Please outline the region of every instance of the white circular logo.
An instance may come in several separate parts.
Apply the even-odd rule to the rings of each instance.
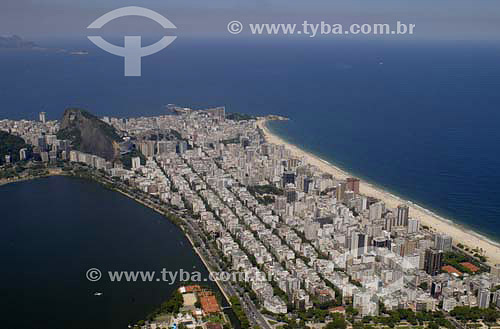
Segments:
[[[89,281],[94,282],[99,281],[102,275],[100,270],[96,268],[92,268],[86,271],[86,277]]]
[[[232,34],[237,34],[241,33],[243,29],[243,25],[241,22],[237,21],[232,21],[228,23],[227,28],[228,32]]]

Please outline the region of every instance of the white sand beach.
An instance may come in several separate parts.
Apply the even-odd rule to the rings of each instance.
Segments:
[[[476,248],[482,249],[490,265],[500,263],[500,246],[477,233],[471,231],[452,223],[452,221],[439,216],[417,205],[361,180],[360,185],[360,193],[382,200],[387,207],[394,208],[400,204],[405,203],[410,207],[410,217],[415,218],[420,220],[422,225],[426,225],[438,232],[442,232],[452,236],[454,244],[460,243],[473,249]],[[305,157],[308,163],[317,167],[324,172],[329,173],[338,178],[355,177],[328,162],[289,143],[271,132],[266,125],[267,120],[263,119],[259,119],[257,123],[262,130],[267,141],[274,144],[284,144],[296,157]]]

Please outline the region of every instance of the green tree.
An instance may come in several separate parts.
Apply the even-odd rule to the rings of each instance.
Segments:
[[[347,328],[347,323],[345,319],[341,316],[337,314],[335,314],[334,317],[331,322],[330,322],[326,325],[326,329],[343,329]]]

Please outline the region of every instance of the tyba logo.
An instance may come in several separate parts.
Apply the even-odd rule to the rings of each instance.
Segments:
[[[124,57],[125,66],[124,71],[124,76],[141,76],[141,58],[147,56],[157,53],[172,43],[177,38],[174,36],[165,36],[157,42],[146,47],[141,46],[141,36],[124,36],[124,47],[120,47],[112,44],[106,41],[100,36],[88,36],[89,40],[102,49],[112,54],[119,56]],[[117,18],[128,16],[139,16],[148,18],[156,22],[166,29],[174,29],[177,27],[165,17],[152,10],[140,7],[130,6],[116,9],[101,16],[88,26],[89,29],[100,29],[107,23]]]

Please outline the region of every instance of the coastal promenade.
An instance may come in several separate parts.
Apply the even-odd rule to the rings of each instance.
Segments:
[[[155,203],[147,199],[142,199],[120,188],[116,188],[115,190],[127,197],[163,215],[168,211],[170,211],[169,209],[165,209],[165,207]],[[199,251],[190,235],[185,229],[181,227],[182,232],[186,237],[190,243],[193,249],[201,260],[205,266],[208,271],[212,274],[213,272],[207,260],[203,254]],[[229,304],[231,305],[230,297],[222,283],[217,279],[217,275],[214,275],[214,280],[217,285]],[[108,179],[103,177],[104,180],[108,183],[114,183]],[[191,225],[188,222],[187,225]]]
[[[387,207],[394,208],[401,204],[405,204],[409,206],[410,212],[410,216],[420,220],[423,225],[429,226],[432,231],[440,232],[444,232],[452,237],[455,245],[460,243],[473,249],[476,248],[481,249],[487,258],[487,263],[491,265],[500,263],[500,246],[496,243],[477,233],[460,226],[414,203],[397,196],[386,191],[381,188],[361,180],[360,189],[360,193],[364,195],[376,198],[383,201]],[[316,156],[299,148],[295,145],[291,144],[275,134],[273,134],[267,126],[268,119],[262,118],[257,121],[258,128],[259,126],[267,142],[280,145],[281,143],[296,156],[300,158],[305,158],[308,163],[315,166],[325,172],[331,174],[335,177],[342,179],[354,176],[347,172]]]
[[[205,266],[211,275],[215,272],[211,269],[210,265],[203,255],[198,249],[192,239],[190,235],[185,232],[184,232],[187,238],[191,244],[193,249],[202,261]],[[231,300],[230,302],[230,297],[226,291],[226,289],[222,284],[217,278],[217,275],[215,275],[213,280],[217,285],[229,304],[232,305]]]

